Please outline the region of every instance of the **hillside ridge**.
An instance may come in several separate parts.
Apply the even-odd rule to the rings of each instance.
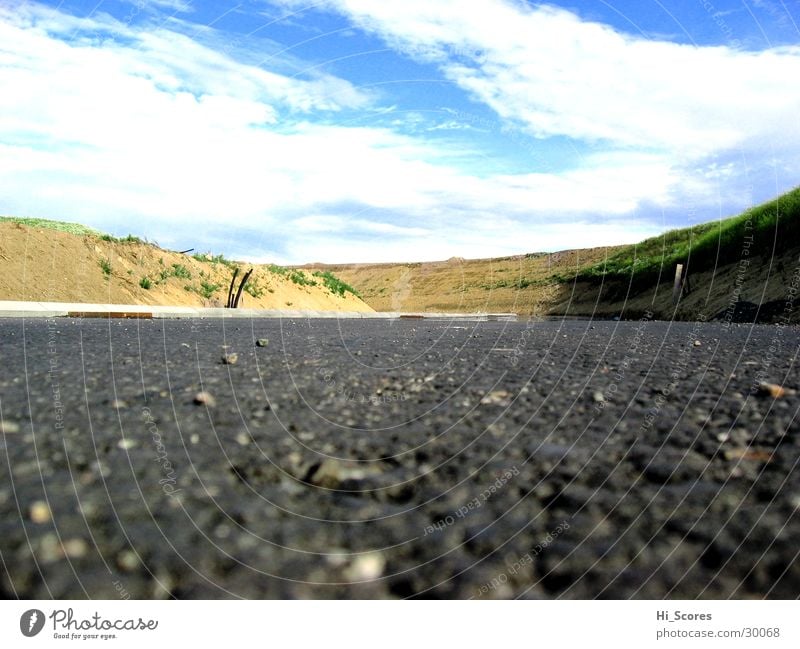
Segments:
[[[387,264],[308,264],[304,269],[327,268],[354,286],[371,306],[379,311],[509,311],[536,317],[570,316],[638,318],[644,314],[663,319],[722,319],[740,322],[799,321],[794,305],[800,280],[800,187],[735,216],[670,231],[631,245],[569,250],[552,253],[533,253],[499,258]],[[673,283],[677,263],[683,264],[690,281],[678,304],[673,303]]]
[[[239,306],[248,308],[364,312],[374,310],[362,301],[354,289],[329,272],[311,272],[286,268],[272,264],[252,264],[230,260],[210,253],[190,255],[163,249],[134,235],[120,238],[100,233],[80,225],[47,220],[0,217],[0,300],[219,307],[225,306],[234,271],[238,270],[236,289],[249,269],[254,269],[242,290]]]

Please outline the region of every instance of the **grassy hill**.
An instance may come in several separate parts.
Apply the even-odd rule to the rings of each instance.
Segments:
[[[102,236],[107,236],[98,231],[83,225],[75,223],[37,218],[33,218],[9,216],[0,216],[0,223],[12,223],[37,228],[47,229],[65,232],[79,236],[89,235]]]
[[[348,264],[325,266],[360,291],[365,301],[378,311],[511,311],[525,315],[625,317],[638,317],[647,311],[661,318],[725,317],[724,312],[733,308],[735,320],[773,320],[786,310],[786,300],[800,264],[800,187],[771,201],[752,208],[738,216],[670,231],[633,245],[546,253],[536,253],[504,258],[475,260],[453,259],[447,261],[410,264]],[[672,285],[676,266],[680,262],[687,268],[693,290],[676,305],[672,304]],[[790,320],[797,321],[798,315],[792,312]],[[736,303],[731,307],[732,294]]]
[[[797,247],[800,242],[800,187],[779,197],[750,209],[737,216],[682,229],[676,229],[619,250],[602,262],[580,269],[575,276],[558,278],[564,281],[630,280],[633,289],[658,283],[665,273],[671,281],[675,266],[679,262],[694,273],[737,263],[743,256],[743,250],[749,250],[744,256],[754,254],[775,256]]]

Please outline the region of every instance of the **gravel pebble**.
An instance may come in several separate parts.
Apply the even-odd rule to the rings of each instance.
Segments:
[[[47,503],[43,501],[36,501],[31,506],[29,512],[30,519],[33,523],[42,524],[49,522],[51,520],[52,516],[50,509]]]
[[[488,393],[481,399],[480,403],[484,405],[492,405],[507,406],[511,403],[512,394],[506,390],[496,390]]]
[[[117,556],[116,561],[119,568],[126,572],[131,572],[137,569],[140,564],[139,558],[137,557],[136,553],[130,550],[123,550]]]
[[[88,553],[89,547],[86,541],[80,538],[71,538],[73,539],[68,539],[63,542],[63,554],[68,558],[73,559],[82,558]]]
[[[0,420],[0,434],[14,434],[20,432],[20,426],[15,422],[7,420]]]
[[[205,391],[199,391],[194,397],[194,403],[200,405],[205,405],[209,407],[214,407],[216,404],[216,400],[209,392]]]
[[[724,454],[725,460],[744,460],[760,462],[770,462],[772,458],[772,453],[761,449],[739,448],[725,450]]]
[[[379,553],[369,553],[371,554],[362,555],[354,559],[352,563],[344,571],[345,576],[348,580],[356,582],[361,581],[369,581],[379,578],[383,573],[385,566],[385,558]]]
[[[777,399],[786,396],[787,390],[779,385],[771,383],[765,383],[763,382],[758,385],[757,392],[760,396],[768,396]]]

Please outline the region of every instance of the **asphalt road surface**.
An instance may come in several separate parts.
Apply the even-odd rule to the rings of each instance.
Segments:
[[[49,320],[0,320],[0,596],[7,598],[797,598],[800,594],[800,433],[797,359],[800,331],[794,327],[652,322],[485,322],[318,320]]]

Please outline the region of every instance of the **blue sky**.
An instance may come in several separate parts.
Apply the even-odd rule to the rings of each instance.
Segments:
[[[800,7],[784,0],[598,0],[540,3],[517,0],[316,0],[245,0],[238,2],[175,0],[28,2],[2,0],[0,14],[0,213],[78,221],[118,235],[134,233],[175,249],[211,250],[242,259],[283,263],[405,261],[484,257],[632,242],[661,231],[731,215],[800,184]]]

